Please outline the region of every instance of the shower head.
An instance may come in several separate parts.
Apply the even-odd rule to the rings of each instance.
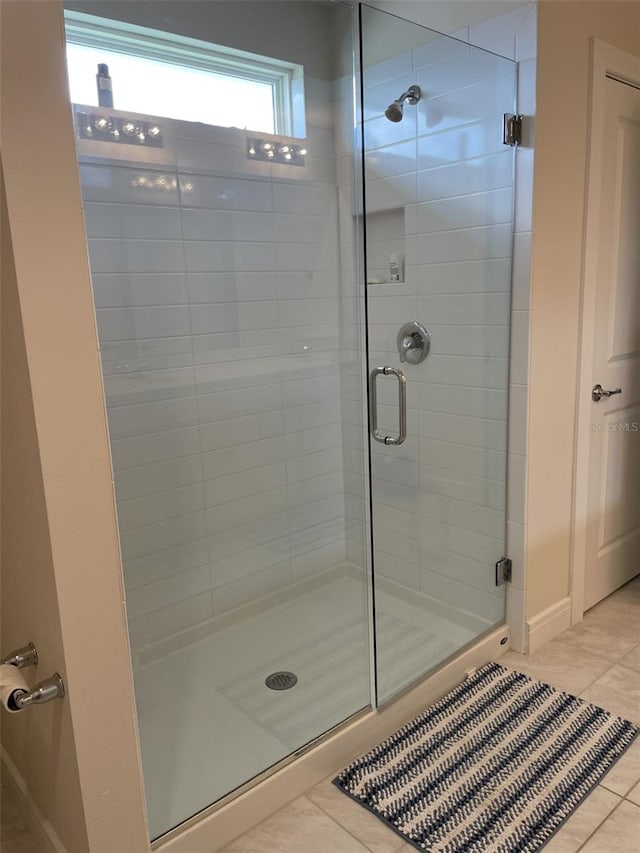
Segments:
[[[388,120],[392,122],[400,122],[403,117],[403,102],[399,101],[394,101],[385,111],[385,115]]]
[[[388,120],[395,123],[400,122],[403,117],[403,111],[405,102],[414,105],[418,103],[421,97],[421,88],[417,85],[413,85],[397,99],[393,103],[389,105],[385,111],[385,115]]]

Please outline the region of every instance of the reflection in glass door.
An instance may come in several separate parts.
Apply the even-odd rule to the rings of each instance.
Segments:
[[[363,418],[358,378],[361,370],[353,209],[353,14],[345,4],[299,2],[254,4],[249,28],[242,2],[70,3],[66,22],[79,163],[111,441],[144,776],[151,835],[160,836],[370,704],[368,583],[363,554],[364,498],[361,463]]]
[[[362,6],[362,38],[368,324],[371,422],[371,450],[377,689],[379,702],[386,700],[504,619],[504,587],[495,586],[495,564],[504,554],[508,368],[513,193],[513,150],[502,143],[502,113],[514,112],[515,63],[380,11]]]

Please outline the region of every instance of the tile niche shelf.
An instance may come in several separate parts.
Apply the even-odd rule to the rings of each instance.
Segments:
[[[397,207],[387,210],[382,210],[367,214],[367,283],[374,286],[391,285],[395,286],[404,284],[405,276],[406,241],[405,220],[405,207]],[[398,280],[392,280],[391,264],[395,260],[398,264]]]

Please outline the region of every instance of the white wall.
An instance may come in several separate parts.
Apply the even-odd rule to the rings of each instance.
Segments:
[[[513,20],[521,15],[518,9],[525,9],[525,16],[532,6],[531,0],[465,0],[407,0],[373,0],[372,5],[405,19],[445,34],[460,34],[462,29],[476,28],[479,23],[483,25],[478,32],[477,40],[471,40],[482,48],[488,45],[480,43],[482,31],[486,34],[492,32],[491,38],[495,47],[496,24],[502,27],[507,20],[507,15],[512,12],[516,13]],[[510,55],[503,49],[493,51],[504,56]]]
[[[389,253],[403,250],[407,259],[406,283],[369,285],[370,346],[373,363],[398,363],[394,337],[401,323],[417,317],[432,331],[432,352],[422,366],[407,366],[410,435],[402,449],[386,449],[374,443],[374,515],[377,573],[493,622],[502,615],[502,595],[493,584],[492,564],[505,550],[514,560],[514,581],[508,592],[508,613],[516,648],[521,648],[524,631],[524,512],[528,354],[528,312],[533,125],[535,106],[535,7],[529,5],[455,33],[457,38],[518,61],[518,110],[527,114],[525,144],[516,152],[517,196],[511,196],[512,151],[503,147],[495,120],[483,119],[469,125],[469,116],[498,115],[511,110],[509,70],[486,54],[465,55],[461,45],[437,38],[371,66],[365,49],[365,132],[367,143],[368,278],[388,280]],[[422,85],[427,104],[406,108],[403,123],[392,125],[381,115],[388,102],[413,83]],[[396,387],[382,382],[381,415],[390,432],[397,422]],[[410,30],[397,24],[397,39],[389,23],[386,43],[410,42]],[[507,386],[509,390],[508,466],[505,430]],[[513,299],[510,303],[512,240],[514,253]],[[516,217],[512,234],[511,205],[515,200]],[[508,478],[508,502],[504,504],[504,477]],[[504,544],[504,515],[508,521],[506,550]]]
[[[92,265],[105,368],[132,636],[136,648],[345,561],[364,566],[362,395],[353,217],[353,119],[349,86],[307,77],[311,156],[306,169],[247,162],[243,134],[163,121],[168,144],[154,165],[183,191],[131,188],[133,164],[87,164],[83,169]],[[466,80],[501,62],[485,54],[460,60],[461,44],[430,37],[424,45],[367,69],[367,190],[370,276],[384,277],[391,249],[406,255],[407,282],[370,288],[371,345],[375,359],[396,359],[395,332],[404,320],[441,314],[456,319],[435,330],[433,353],[410,380],[410,436],[400,460],[375,446],[375,488],[406,492],[403,499],[424,521],[410,533],[395,496],[390,504],[378,494],[377,568],[381,574],[496,621],[503,607],[487,566],[504,551],[499,524],[503,511],[506,346],[511,230],[510,154],[486,120],[461,130],[469,110],[501,112],[511,84],[503,68],[491,84],[464,88]],[[510,393],[508,552],[515,560],[515,579],[509,594],[512,625],[520,624],[524,605],[524,494],[531,150],[517,151],[518,177]],[[532,114],[536,13],[530,5],[456,33],[457,37],[520,60],[520,110]],[[382,118],[383,106],[415,80],[425,86],[429,110],[420,129],[410,108],[400,126]],[[384,383],[381,409],[391,428],[396,409],[390,398],[396,391]],[[472,294],[479,276],[488,275],[495,292],[486,298]],[[476,429],[476,439],[462,452],[452,430]],[[124,146],[112,146],[109,155],[128,156]],[[210,201],[230,189],[236,200]],[[101,146],[83,143],[84,158]],[[418,419],[431,435],[418,439]],[[419,497],[426,486],[439,498]],[[333,140],[333,116],[340,124]]]
[[[353,317],[354,299],[340,299],[337,204],[331,119],[331,83],[307,76],[308,154],[306,167],[250,161],[247,155],[247,133],[161,119],[166,147],[158,152],[116,144],[81,142],[81,174],[114,465],[131,637],[134,650],[346,561],[341,427],[339,322]],[[163,188],[139,186],[139,176],[161,177]],[[139,165],[121,158],[140,157]]]
[[[530,620],[550,609],[566,613],[570,579],[574,449],[576,429],[587,430],[588,424],[576,424],[576,386],[578,373],[582,263],[584,246],[585,182],[589,133],[590,44],[592,37],[640,56],[640,5],[636,2],[554,2],[539,2],[538,117],[536,131],[536,159],[533,220],[533,274],[531,292],[531,368],[529,442],[530,469],[527,498],[528,614]],[[560,122],[573,128],[570,145],[558,145],[557,130]]]
[[[59,670],[66,684],[66,697],[2,720],[2,743],[19,783],[42,820],[50,838],[74,853],[146,850],[148,842],[119,559],[107,435],[70,110],[66,94],[61,4],[48,2],[2,3],[2,112],[1,145],[6,206],[2,211],[3,393],[2,572],[2,654],[32,640],[39,651],[39,667],[23,671],[31,685]],[[43,149],[42,128],[47,127],[47,146]]]
[[[507,477],[507,553],[513,563],[513,578],[507,589],[507,620],[512,632],[512,647],[519,652],[528,651],[528,641],[526,620],[527,588],[527,554],[525,544],[527,529],[528,425],[530,306],[533,178],[536,114],[537,5],[529,3],[502,15],[479,23],[461,32],[460,36],[478,46],[516,60],[518,68],[518,112],[524,115],[523,142],[516,152],[516,181],[512,283],[510,346],[508,460]]]
[[[332,80],[336,60],[341,60],[341,47],[330,35],[330,29],[335,19],[346,13],[346,9],[338,7],[339,11],[329,3],[320,3],[307,0],[220,0],[165,0],[161,4],[144,0],[65,0],[64,8],[148,27],[228,46],[262,56],[274,57],[304,65],[311,76]]]

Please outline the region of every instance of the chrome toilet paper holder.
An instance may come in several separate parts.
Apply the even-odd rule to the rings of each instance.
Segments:
[[[0,665],[12,665],[19,669],[32,665],[35,666],[38,662],[38,653],[35,645],[31,642],[26,646],[22,647],[14,651],[8,656],[0,661]]]
[[[59,673],[55,672],[52,676],[38,683],[29,690],[16,690],[13,694],[11,702],[15,705],[15,710],[22,710],[33,704],[43,704],[57,698],[63,698],[65,694],[64,683]],[[29,666],[35,666],[38,662],[38,654],[37,649],[33,642],[14,651],[0,661],[1,665],[12,665],[19,669]]]

